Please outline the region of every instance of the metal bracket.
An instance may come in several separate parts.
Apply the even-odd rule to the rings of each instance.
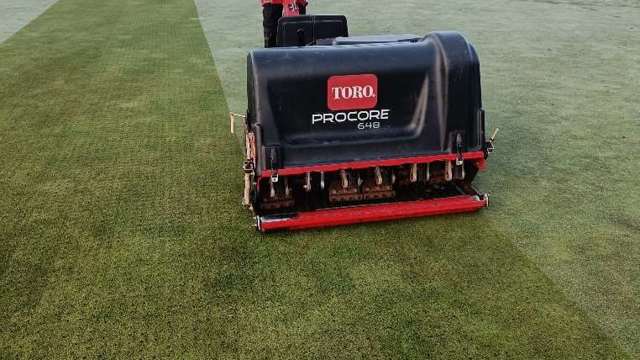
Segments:
[[[457,152],[456,159],[456,166],[462,166],[464,162],[463,153],[463,140],[462,136],[459,132],[456,137],[456,154]]]
[[[235,119],[236,117],[244,119],[246,119],[246,115],[239,114],[237,113],[231,112],[229,113],[230,119],[230,130],[231,134],[235,134]]]
[[[496,127],[492,135],[488,141],[487,142],[487,154],[488,154],[492,153],[495,149],[495,144],[494,146],[496,136],[498,133],[500,129]]]
[[[413,183],[417,182],[418,180],[418,164],[415,163],[411,165],[410,176],[410,182]]]
[[[383,181],[382,175],[380,167],[375,167],[374,171],[375,175],[375,181],[378,186],[382,185]]]
[[[445,161],[445,181],[452,181],[453,177],[452,170],[452,161]]]
[[[255,169],[255,167],[253,161],[249,160],[246,160],[243,165],[243,169],[244,173],[249,174],[253,174]]]
[[[311,177],[311,173],[309,172],[308,171],[305,175],[305,181],[304,188],[306,192],[310,192],[312,189]]]

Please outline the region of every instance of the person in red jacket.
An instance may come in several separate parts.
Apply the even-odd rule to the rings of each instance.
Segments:
[[[283,0],[260,0],[263,8],[263,17],[264,39],[265,47],[275,47],[276,45],[277,32],[278,20],[282,17],[283,11]],[[296,0],[300,12],[300,16],[306,14],[306,10],[307,0]]]

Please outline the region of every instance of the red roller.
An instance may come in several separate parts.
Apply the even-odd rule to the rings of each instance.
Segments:
[[[392,220],[457,213],[474,212],[488,205],[488,197],[484,195],[461,195],[447,198],[392,203],[356,206],[343,208],[327,209],[299,213],[291,216],[270,216],[258,217],[258,229],[264,232],[283,230],[296,230],[329,227],[353,224]]]

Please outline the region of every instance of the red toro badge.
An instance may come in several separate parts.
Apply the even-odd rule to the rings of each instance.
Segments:
[[[369,109],[373,108],[377,105],[378,97],[378,80],[376,75],[372,74],[362,74],[358,75],[333,76],[328,79],[327,94],[327,105],[330,110],[335,111]]]

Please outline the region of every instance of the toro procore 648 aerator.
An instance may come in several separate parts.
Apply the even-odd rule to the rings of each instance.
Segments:
[[[493,139],[485,140],[485,120],[481,102],[479,61],[473,46],[457,32],[435,32],[424,37],[397,35],[348,37],[346,17],[333,15],[313,16],[283,16],[278,23],[277,48],[251,50],[248,56],[248,109],[246,119],[246,150],[244,203],[254,211],[259,230],[301,229],[441,214],[475,211],[488,205],[488,196],[474,189],[471,184],[478,171],[485,169],[485,160],[493,148]],[[295,2],[291,7],[284,5],[285,11],[295,10]]]

